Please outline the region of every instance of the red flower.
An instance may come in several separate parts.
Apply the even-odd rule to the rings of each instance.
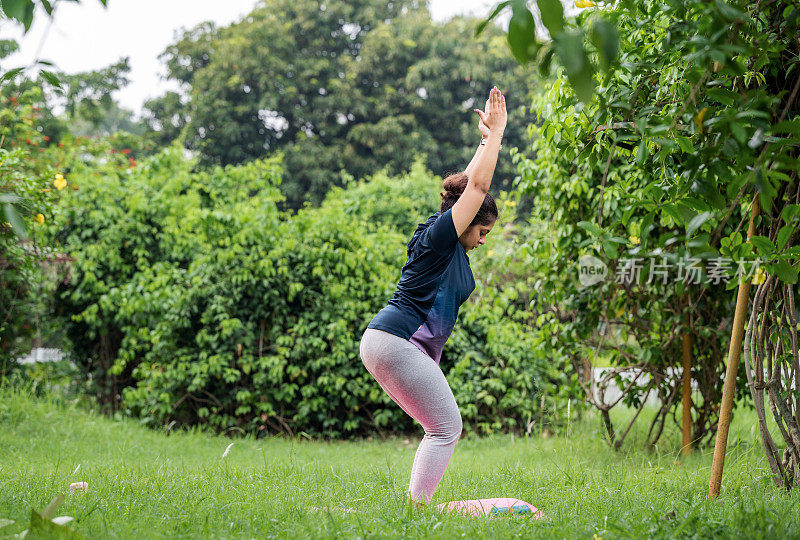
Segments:
[[[62,147],[64,146],[62,142],[59,142],[58,145],[58,147]]]
[[[25,139],[27,144],[31,144],[31,140],[27,138]]]
[[[123,149],[122,152],[124,154],[130,154],[130,150],[128,149]]]
[[[50,141],[50,137],[45,135],[44,138],[45,141]]]

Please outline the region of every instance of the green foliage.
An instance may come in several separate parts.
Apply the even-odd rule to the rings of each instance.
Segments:
[[[2,0],[0,3],[0,17],[15,20],[23,25],[25,34],[29,31],[33,21],[37,4],[41,5],[47,15],[52,17],[53,9],[55,2],[48,0],[38,0],[38,3],[34,0]],[[106,6],[108,0],[99,0],[102,5]],[[71,0],[78,2],[81,0]]]
[[[126,57],[102,69],[73,74],[58,74],[64,99],[53,102],[63,106],[69,124],[71,133],[76,136],[107,136],[121,131],[142,135],[145,131],[145,125],[133,121],[133,112],[121,107],[113,98],[112,93],[124,87],[130,82],[128,78],[130,70],[129,59]]]
[[[416,163],[410,174],[396,179],[383,173],[332,192],[320,208],[307,207],[290,217],[278,213],[280,171],[277,159],[195,173],[176,147],[146,159],[131,170],[107,155],[109,143],[99,140],[76,147],[70,159],[70,175],[82,188],[65,199],[55,236],[76,259],[70,281],[61,285],[56,304],[71,337],[71,359],[85,371],[87,390],[100,395],[104,403],[155,424],[207,425],[218,431],[238,430],[259,435],[276,432],[317,434],[333,437],[412,428],[413,422],[381,389],[362,366],[358,353],[361,336],[371,318],[391,296],[406,256],[405,244],[414,226],[436,210],[420,201],[437,201],[442,182]],[[468,427],[482,432],[522,429],[541,414],[535,398],[547,361],[531,351],[540,344],[527,336],[523,323],[506,319],[505,311],[468,306],[462,328],[445,350],[445,370],[460,400]]]
[[[0,320],[0,380],[16,367],[15,359],[28,350],[34,331],[37,284],[41,278],[40,266],[49,256],[46,244],[42,244],[41,229],[53,218],[55,201],[63,194],[54,186],[55,176],[59,171],[52,162],[48,138],[41,124],[41,91],[35,88],[7,97],[0,93],[0,101],[4,104],[0,111],[0,205],[2,215],[0,219],[0,313],[4,313]]]
[[[596,17],[591,26],[588,36],[597,54],[597,62],[590,57],[591,50],[585,44],[587,35],[581,24],[586,16],[582,13],[577,17],[577,21],[565,18],[563,5],[560,0],[536,0],[541,22],[548,32],[551,40],[541,43],[537,40],[535,19],[525,0],[510,0],[498,4],[486,19],[476,26],[475,34],[479,36],[499,13],[510,7],[512,12],[507,33],[507,41],[513,55],[522,65],[537,60],[542,75],[548,74],[554,56],[559,60],[576,96],[586,104],[592,99],[595,87],[594,77],[598,66],[607,71],[616,60],[619,50],[619,41],[616,27],[609,20]],[[574,3],[578,8],[595,7],[594,2],[579,0]],[[635,5],[625,5],[629,9],[634,9]]]
[[[400,174],[423,154],[430,169],[444,173],[464,169],[479,141],[474,107],[482,108],[489,89],[495,84],[505,90],[513,115],[521,115],[522,104],[536,79],[515,63],[502,44],[502,33],[493,27],[479,40],[470,39],[472,19],[458,18],[442,24],[433,23],[425,6],[415,1],[386,3],[373,0],[317,2],[310,0],[269,0],[241,21],[221,29],[207,22],[187,32],[163,54],[170,76],[188,88],[187,95],[169,94],[148,103],[148,119],[159,141],[177,140],[199,153],[202,164],[233,164],[283,151],[285,176],[281,188],[287,198],[286,207],[296,209],[306,201],[319,204],[332,186],[341,185],[345,177],[365,178],[386,167]],[[511,121],[506,132],[507,146],[523,143],[524,124]],[[509,188],[515,171],[501,161],[494,185]]]
[[[442,189],[441,179],[431,175],[420,159],[411,164],[410,172],[400,179],[391,176],[384,170],[367,179],[358,181],[350,179],[344,187],[334,186],[325,198],[325,207],[334,212],[339,212],[351,219],[361,221],[373,229],[387,228],[397,231],[410,238],[419,222],[423,222],[427,217],[438,209],[432,202],[441,198],[439,194]]]
[[[799,80],[796,6],[784,1],[757,10],[745,2],[642,2],[603,9],[603,20],[594,14],[579,15],[577,23],[597,28],[597,51],[611,46],[601,35],[605,18],[614,22],[622,39],[620,63],[594,79],[600,87],[595,100],[586,104],[578,89],[559,80],[533,102],[542,124],[532,127],[531,159],[518,155],[521,193],[532,195],[536,219],[528,244],[539,255],[537,301],[563,315],[551,324],[561,351],[571,358],[579,373],[586,373],[593,359],[606,348],[615,368],[643,370],[660,381],[652,390],[664,403],[662,419],[677,406],[682,336],[686,331],[694,337],[693,374],[703,398],[694,400],[694,439],[707,440],[713,433],[732,315],[733,297],[729,291],[748,273],[757,254],[767,263],[766,269],[791,283],[796,277],[797,252],[789,247],[798,227],[793,211],[780,215],[797,197],[797,99]],[[578,258],[589,253],[606,261],[610,275],[601,283],[584,288],[575,280]],[[764,214],[757,224],[762,237],[743,244],[740,230],[757,195]],[[704,267],[698,285],[676,282],[678,263],[696,257]],[[640,280],[627,284],[617,279],[627,263],[638,256],[646,262]],[[650,264],[669,263],[672,283],[648,282]],[[649,388],[647,383],[635,385],[624,401],[638,406]],[[715,281],[708,267],[715,259],[724,263],[728,265]],[[651,444],[660,434],[659,421],[653,423]],[[595,402],[602,410],[608,403]]]

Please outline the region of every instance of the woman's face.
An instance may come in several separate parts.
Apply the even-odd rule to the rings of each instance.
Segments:
[[[484,225],[478,224],[468,227],[459,238],[461,244],[467,252],[485,243],[485,239],[494,226],[495,222],[494,221],[488,225]]]

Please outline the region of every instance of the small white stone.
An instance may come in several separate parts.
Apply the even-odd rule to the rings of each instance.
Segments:
[[[82,492],[86,492],[88,489],[88,483],[86,482],[74,482],[76,483],[71,483],[69,487],[70,491],[70,493],[74,493],[82,491]]]

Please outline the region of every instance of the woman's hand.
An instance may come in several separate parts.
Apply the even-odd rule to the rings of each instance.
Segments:
[[[502,95],[499,89],[495,86],[490,92],[489,100],[488,98],[485,112],[478,109],[473,109],[480,117],[479,128],[483,137],[488,137],[489,133],[494,132],[502,134],[506,126],[507,120],[507,113],[505,103],[505,99]]]
[[[481,118],[479,117],[478,125],[482,140],[488,137],[490,133],[489,127],[485,124]],[[487,99],[484,110],[484,112],[487,112],[489,108],[490,101],[491,100]]]
[[[486,138],[490,135],[490,131],[487,125],[479,118],[479,120],[478,125],[481,136],[481,138]]]

